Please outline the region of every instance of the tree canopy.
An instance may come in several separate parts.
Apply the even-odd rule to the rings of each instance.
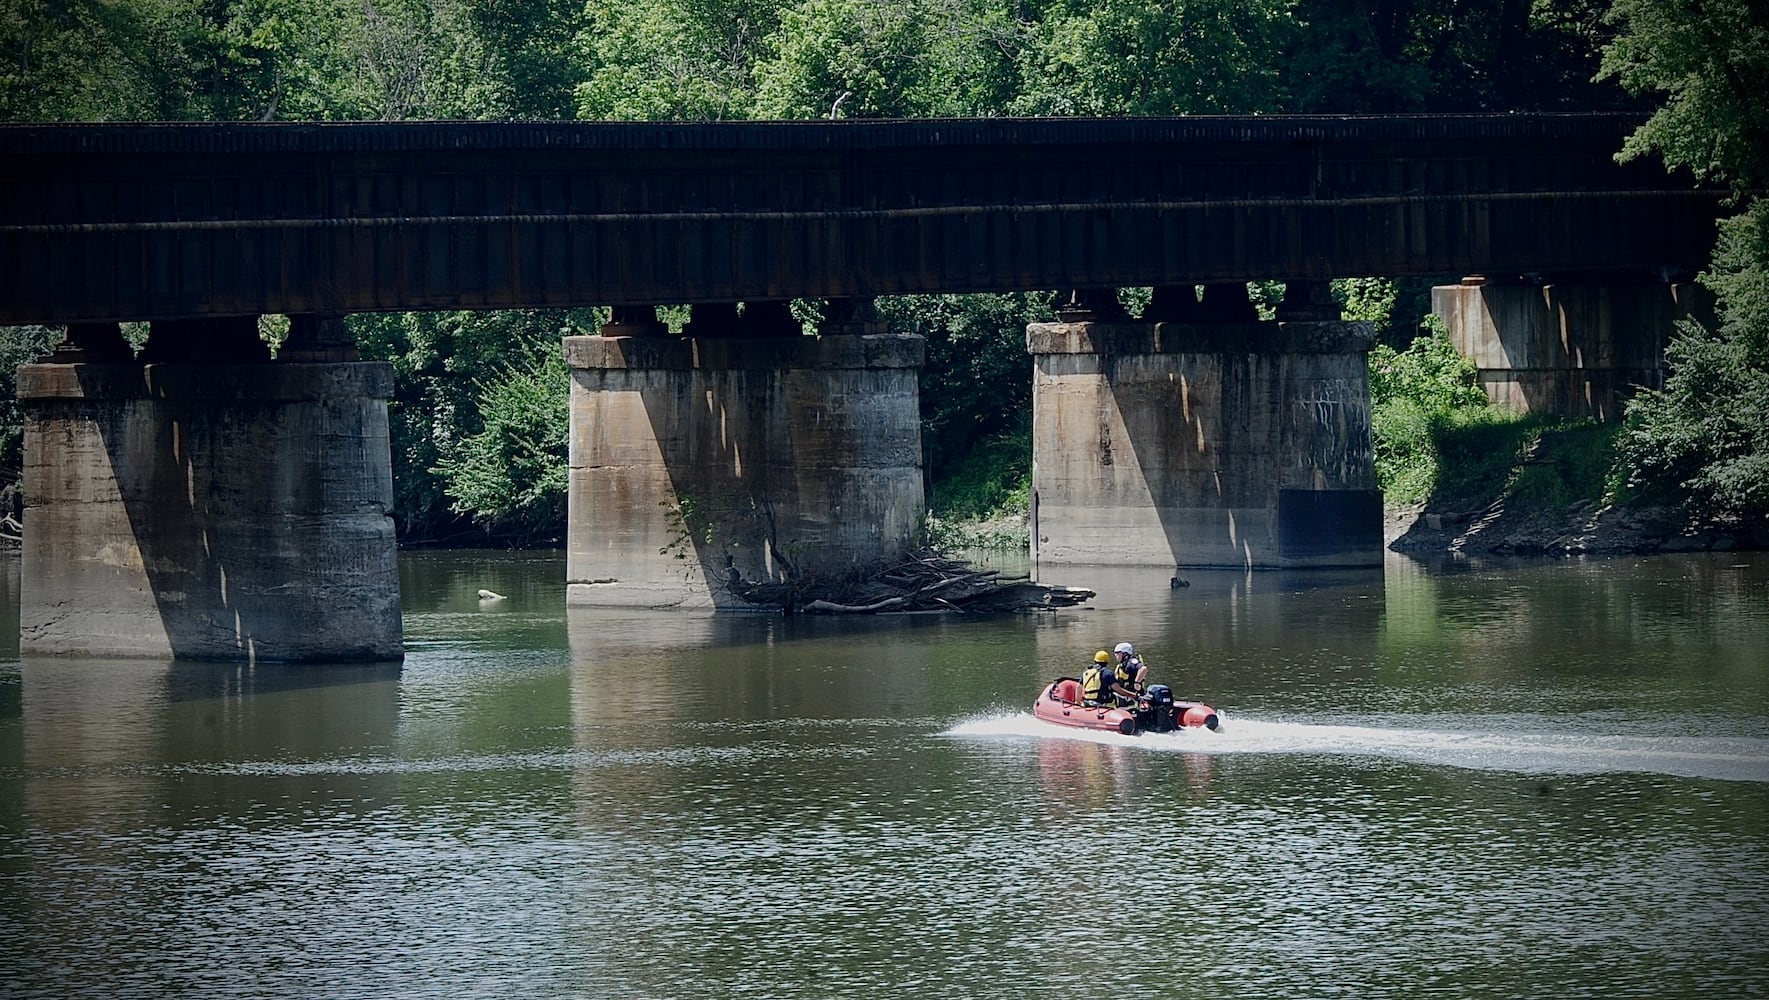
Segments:
[[[1713,265],[1701,278],[1717,297],[1717,329],[1687,323],[1667,351],[1664,390],[1643,393],[1629,410],[1624,454],[1633,463],[1634,483],[1648,493],[1686,501],[1710,516],[1753,520],[1769,529],[1769,202],[1763,196],[1769,170],[1769,8],[1749,0],[1618,0],[1610,16],[1621,32],[1604,55],[1603,72],[1638,93],[1663,93],[1663,104],[1628,141],[1622,156],[1660,155],[1668,165],[1731,185],[1739,214],[1722,221]]]

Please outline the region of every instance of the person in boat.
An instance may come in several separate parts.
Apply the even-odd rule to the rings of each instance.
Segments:
[[[1114,672],[1119,686],[1133,699],[1140,697],[1146,690],[1148,678],[1148,667],[1135,652],[1133,645],[1128,642],[1120,642],[1115,646],[1113,651],[1115,658]]]
[[[1113,690],[1116,686],[1116,676],[1112,666],[1113,658],[1106,650],[1101,649],[1094,655],[1093,660],[1081,674],[1081,699],[1083,704],[1093,706],[1111,702],[1113,698]]]

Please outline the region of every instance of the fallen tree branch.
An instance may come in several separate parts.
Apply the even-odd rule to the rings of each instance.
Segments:
[[[873,613],[900,608],[908,603],[907,598],[893,597],[867,605],[861,606],[839,604],[824,600],[814,600],[803,606],[803,610],[808,613],[824,612],[829,613]]]
[[[1093,590],[1031,583],[1027,577],[1002,578],[998,570],[980,570],[925,548],[888,564],[864,567],[839,579],[814,578],[801,573],[789,563],[785,580],[748,581],[728,562],[723,586],[730,593],[752,606],[807,613],[854,614],[929,611],[964,613],[991,613],[1071,607],[1094,597]]]

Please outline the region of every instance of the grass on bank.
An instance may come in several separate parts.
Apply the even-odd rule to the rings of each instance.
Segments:
[[[1024,550],[1029,542],[1027,519],[1030,507],[1031,437],[1030,419],[1024,419],[1007,432],[982,440],[952,463],[945,474],[933,483],[925,526],[927,543],[942,549]]]
[[[1623,427],[1589,419],[1518,413],[1491,405],[1478,385],[1474,365],[1459,356],[1441,331],[1416,339],[1404,352],[1380,345],[1371,354],[1372,423],[1376,452],[1376,476],[1387,505],[1399,507],[1426,505],[1445,512],[1474,512],[1500,503],[1545,511],[1562,511],[1576,503],[1626,502],[1629,498],[1617,453]]]

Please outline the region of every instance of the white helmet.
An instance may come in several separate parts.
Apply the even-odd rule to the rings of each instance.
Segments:
[[[1134,650],[1132,644],[1128,642],[1121,642],[1114,647],[1114,652],[1119,653],[1134,655]]]

